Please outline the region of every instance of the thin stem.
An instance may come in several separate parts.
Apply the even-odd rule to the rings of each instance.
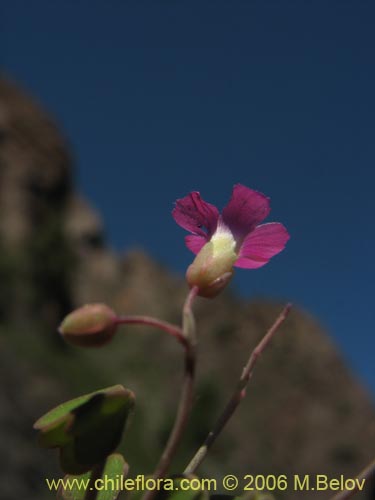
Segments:
[[[355,479],[355,487],[351,490],[343,490],[334,496],[329,500],[345,500],[350,498],[356,494],[360,489],[360,484],[362,484],[362,481],[365,482],[371,478],[372,475],[375,480],[375,459],[370,464],[357,475]]]
[[[203,444],[199,449],[186,468],[183,474],[193,474],[198,467],[205,458],[209,450],[227,423],[246,394],[246,388],[253,373],[257,361],[270,342],[277,331],[288,315],[291,308],[291,304],[287,304],[282,311],[276,320],[259,343],[252,352],[242,372],[241,376],[233,393],[222,413],[216,422],[213,428],[206,438]]]
[[[153,475],[154,479],[158,479],[164,477],[167,472],[173,457],[182,438],[190,413],[192,405],[196,358],[196,340],[195,325],[192,307],[195,298],[198,292],[198,287],[193,287],[190,291],[186,299],[183,310],[183,325],[182,329],[184,337],[186,341],[184,373],[184,379],[177,412],[174,424],[167,442],[158,464]],[[143,500],[152,500],[156,493],[156,490],[149,490],[144,495]]]
[[[179,326],[174,325],[168,322],[160,320],[156,318],[140,315],[129,315],[125,316],[121,316],[117,318],[116,323],[120,325],[129,324],[135,324],[147,326],[152,326],[157,328],[163,331],[176,338],[184,347],[186,349],[188,343],[182,330]]]

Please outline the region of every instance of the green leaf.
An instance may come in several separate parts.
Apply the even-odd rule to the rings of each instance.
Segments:
[[[76,475],[82,474],[88,471],[90,471],[94,464],[90,465],[91,464],[82,464],[78,461],[76,457],[74,441],[72,441],[64,446],[60,448],[60,465],[62,470],[66,473]]]
[[[107,459],[103,471],[99,480],[99,490],[96,497],[96,500],[116,500],[122,489],[123,480],[126,476],[128,470],[128,466],[121,454],[112,454]],[[84,500],[86,492],[85,486],[94,487],[94,485],[90,485],[89,481],[92,473],[90,472],[80,475],[67,475],[64,479],[65,489],[61,488],[58,492],[57,496],[57,500]]]
[[[110,390],[105,388],[104,390],[95,392],[80,396],[76,398],[63,403],[51,410],[47,413],[38,419],[34,424],[34,429],[43,431],[47,427],[49,427],[60,421],[68,416],[71,412],[82,404],[86,403],[91,397],[97,393],[98,393]]]
[[[69,413],[64,416],[45,426],[41,430],[39,434],[39,444],[44,447],[48,448],[62,446],[68,444],[71,440],[68,430],[71,425],[74,418],[72,414]]]
[[[69,434],[69,429],[75,416],[72,414],[72,410],[87,402],[96,393],[90,393],[65,402],[53,409],[37,420],[34,424],[34,429],[40,431],[39,438],[39,443],[44,447],[48,448],[61,446],[71,441],[71,437]]]
[[[73,410],[85,403],[95,395],[103,393],[108,394],[119,394],[124,393],[130,394],[134,397],[132,393],[121,385],[116,385],[111,387],[103,389],[84,395],[78,397],[63,403],[51,410],[47,413],[38,419],[34,424],[34,428],[37,430],[42,430],[46,427],[48,427],[58,422],[63,418],[67,416]]]
[[[99,394],[93,397],[85,404],[74,411],[75,418],[70,431],[74,438],[74,452],[77,463],[92,465],[103,461],[107,455],[113,452],[120,442],[124,426],[130,409],[128,398],[118,394],[107,395]],[[67,469],[66,472],[72,472]]]
[[[103,462],[109,454],[113,452],[121,440],[122,432],[128,416],[134,405],[134,394],[120,385],[88,394],[67,402],[50,411],[36,422],[34,427],[40,431],[39,439],[42,446],[49,447],[60,447],[61,466],[67,474],[79,474],[89,470],[96,464]]]

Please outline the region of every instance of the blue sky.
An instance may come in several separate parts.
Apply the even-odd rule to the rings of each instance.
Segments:
[[[372,1],[167,1],[2,0],[0,7],[0,63],[5,72],[31,92],[57,119],[70,142],[76,159],[76,177],[79,187],[103,215],[110,243],[120,251],[140,246],[181,275],[192,259],[183,244],[184,231],[176,225],[170,215],[174,200],[198,189],[205,199],[222,207],[229,198],[233,184],[239,182],[270,195],[272,211],[268,220],[284,222],[292,235],[287,249],[263,268],[255,271],[238,270],[233,286],[245,297],[263,296],[292,301],[314,314],[327,329],[360,379],[375,393],[374,346],[374,253],[375,67],[374,63],[375,33],[374,27],[375,5]]]

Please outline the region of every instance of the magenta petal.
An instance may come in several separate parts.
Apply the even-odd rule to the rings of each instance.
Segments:
[[[203,236],[193,235],[189,235],[185,237],[185,243],[188,249],[192,251],[196,255],[201,249],[207,241],[207,238]]]
[[[285,227],[279,223],[268,223],[257,227],[246,237],[240,249],[239,257],[235,264],[236,267],[245,268],[257,268],[261,267],[267,263],[269,259],[281,251],[290,237]]]
[[[222,213],[223,220],[230,229],[236,238],[243,238],[258,224],[267,217],[270,211],[269,198],[263,194],[240,184],[234,186],[231,198],[229,202],[224,209]]]
[[[185,197],[176,201],[176,205],[172,212],[172,214],[175,220],[180,226],[196,235],[199,235],[203,237],[210,237],[216,229],[219,213],[216,207],[204,201],[200,196],[199,192],[193,192]]]

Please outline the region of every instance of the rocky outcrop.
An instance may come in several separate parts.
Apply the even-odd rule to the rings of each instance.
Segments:
[[[37,322],[42,329],[51,330],[72,307],[74,303],[90,298],[89,290],[98,289],[99,281],[110,286],[115,280],[117,265],[116,260],[104,246],[103,227],[99,216],[72,187],[72,161],[66,142],[49,116],[29,97],[7,80],[0,78],[0,319],[22,327]],[[74,285],[71,279],[74,273]]]
[[[62,309],[69,307],[69,287],[67,275],[60,265],[68,255],[63,232],[63,221],[67,201],[72,191],[71,172],[71,162],[67,147],[59,132],[47,115],[28,97],[15,86],[2,78],[0,84],[0,245],[1,252],[0,277],[1,317],[5,320],[25,324],[32,319],[33,311],[38,310],[41,320],[50,324],[62,313]]]

